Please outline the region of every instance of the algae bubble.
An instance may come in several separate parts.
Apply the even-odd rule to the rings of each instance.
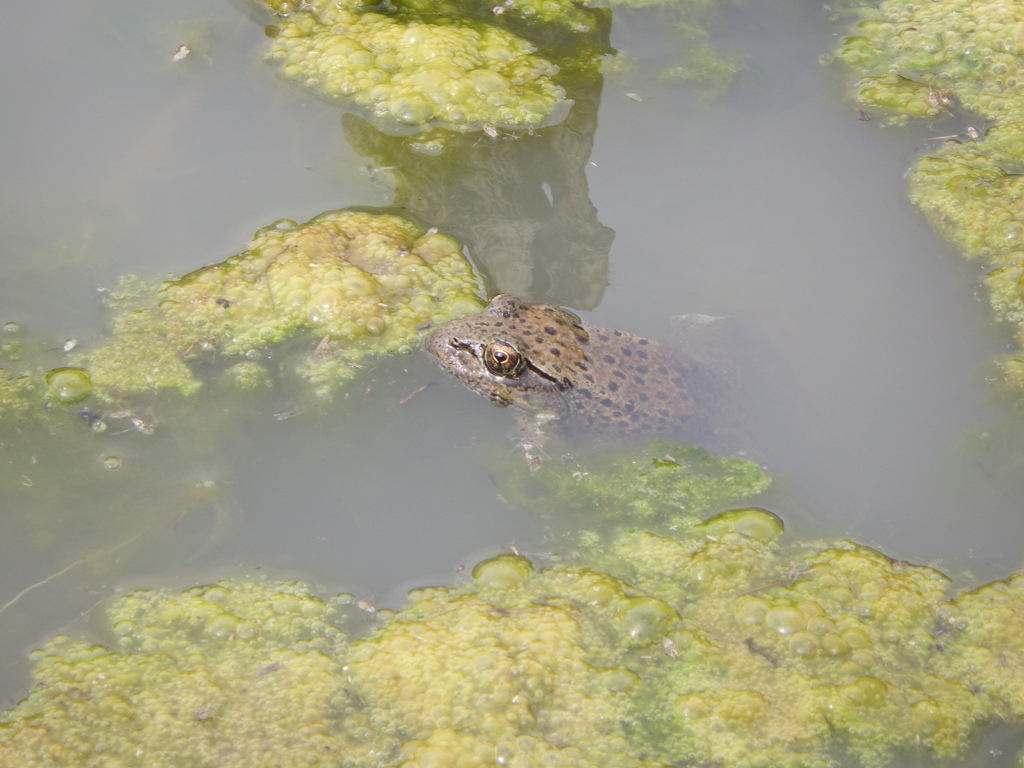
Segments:
[[[49,370],[45,375],[45,379],[47,395],[57,402],[64,404],[74,404],[82,401],[92,394],[92,384],[89,372],[82,368],[63,367]]]
[[[533,566],[529,559],[516,555],[504,554],[478,564],[472,571],[473,578],[482,586],[494,589],[506,589],[516,586],[531,576],[534,570]]]
[[[764,509],[752,507],[723,511],[695,527],[697,531],[702,531],[711,539],[716,539],[723,535],[734,532],[766,542],[773,541],[784,532],[784,522],[777,514]]]

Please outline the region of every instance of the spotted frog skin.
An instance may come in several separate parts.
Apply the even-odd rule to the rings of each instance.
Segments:
[[[528,303],[506,294],[496,295],[481,314],[452,321],[431,331],[425,346],[442,368],[497,405],[515,408],[523,425],[564,434],[606,439],[634,435],[670,435],[688,437],[707,426],[701,395],[711,383],[700,363],[650,340],[621,331],[589,325],[571,312],[553,305]]]

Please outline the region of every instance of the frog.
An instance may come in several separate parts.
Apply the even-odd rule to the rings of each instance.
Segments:
[[[659,436],[691,439],[715,432],[712,403],[724,380],[712,359],[624,331],[591,325],[571,311],[551,304],[533,303],[503,293],[495,295],[480,314],[459,318],[434,328],[426,338],[425,347],[442,369],[496,405],[515,410],[528,448],[542,435],[558,434],[567,438],[589,442],[623,441]],[[703,326],[717,318],[693,315],[680,322],[682,326]]]

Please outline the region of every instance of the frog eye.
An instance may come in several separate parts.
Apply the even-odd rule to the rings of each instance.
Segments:
[[[516,377],[525,366],[525,357],[512,345],[506,342],[496,341],[488,344],[484,349],[483,360],[488,371],[494,375],[512,378]]]

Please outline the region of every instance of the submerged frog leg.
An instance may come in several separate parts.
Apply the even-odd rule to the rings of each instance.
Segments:
[[[519,422],[519,442],[518,447],[522,450],[531,474],[540,471],[543,465],[542,456],[547,456],[544,447],[550,437],[544,430],[544,425],[559,418],[553,413],[535,413],[528,416],[520,415]]]
[[[666,346],[678,354],[682,354],[700,361],[708,359],[716,362],[721,355],[723,350],[729,347],[728,337],[734,332],[732,318],[728,316],[717,316],[691,313],[669,317],[669,330]]]
[[[711,439],[705,447],[720,451],[731,451],[730,445],[740,431],[742,416],[739,409],[741,385],[739,360],[749,360],[748,347],[736,321],[728,316],[715,316],[700,314],[684,314],[669,318],[669,332],[664,348],[688,364],[688,378],[694,397],[699,403],[705,430]]]

